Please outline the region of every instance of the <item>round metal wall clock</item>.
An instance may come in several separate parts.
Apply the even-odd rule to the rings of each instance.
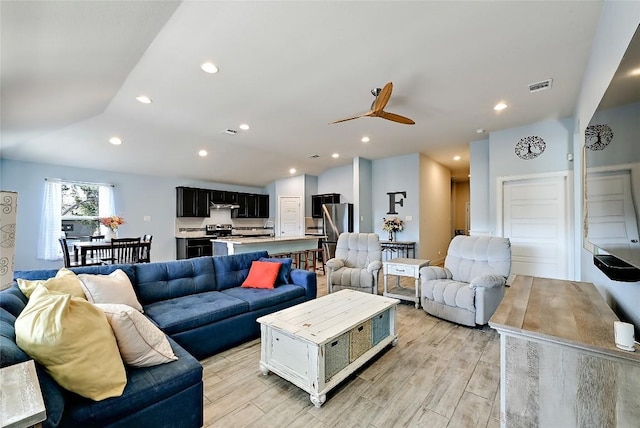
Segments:
[[[537,136],[530,136],[523,138],[517,143],[515,147],[515,151],[516,155],[522,159],[527,160],[533,159],[543,153],[546,148],[546,144],[542,138]]]
[[[585,133],[585,147],[589,149],[594,151],[598,151],[602,150],[612,141],[613,135],[613,131],[609,126],[605,124],[606,125],[591,125],[586,128]]]

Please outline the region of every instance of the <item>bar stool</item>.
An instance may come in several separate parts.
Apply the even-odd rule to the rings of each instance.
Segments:
[[[307,258],[311,263],[311,267],[314,272],[321,268],[323,274],[326,274],[325,267],[325,260],[323,252],[323,249],[317,248],[313,249],[307,250]],[[322,261],[321,262],[320,266],[317,265],[318,261]]]

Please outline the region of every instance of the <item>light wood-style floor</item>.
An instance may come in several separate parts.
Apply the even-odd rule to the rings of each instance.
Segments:
[[[390,347],[328,394],[326,403],[318,410],[310,401],[307,393],[274,374],[264,376],[259,372],[260,343],[258,339],[203,360],[204,374],[204,427],[302,427],[306,428],[339,427],[499,427],[499,395],[500,359],[498,334],[488,326],[472,329],[437,319],[407,303],[401,303],[398,308],[397,321],[399,344],[395,347]],[[324,275],[318,273],[318,297],[326,294],[326,281]]]

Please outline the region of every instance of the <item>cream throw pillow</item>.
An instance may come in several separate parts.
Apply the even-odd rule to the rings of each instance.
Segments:
[[[97,401],[122,395],[127,381],[125,369],[118,349],[116,340],[103,311],[86,301],[67,294],[49,290],[45,287],[36,287],[27,305],[15,322],[16,344],[30,356],[45,367],[47,371],[59,385],[84,397]]]
[[[131,307],[123,304],[96,304],[95,306],[103,310],[115,335],[122,358],[126,364],[137,367],[148,367],[178,360],[175,355],[164,333],[142,314]]]
[[[108,275],[100,275],[82,274],[78,275],[83,290],[88,301],[93,303],[116,304],[124,304],[134,308],[143,313],[143,309],[137,298],[130,280],[124,271],[118,269]]]
[[[17,279],[18,286],[24,295],[29,299],[33,292],[38,286],[42,285],[49,290],[62,292],[78,298],[86,299],[81,283],[75,273],[65,267],[59,270],[54,278],[50,278],[46,280],[31,280]]]

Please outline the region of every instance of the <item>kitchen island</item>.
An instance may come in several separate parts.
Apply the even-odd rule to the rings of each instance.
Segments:
[[[318,240],[324,236],[307,236],[285,237],[250,237],[246,238],[238,237],[212,239],[213,255],[231,255],[265,250],[270,254],[308,250],[318,248]]]

